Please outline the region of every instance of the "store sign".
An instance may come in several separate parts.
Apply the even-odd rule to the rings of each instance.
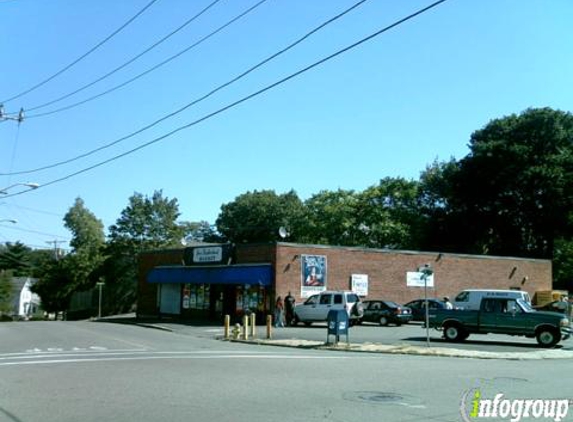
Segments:
[[[184,259],[185,265],[199,265],[228,264],[231,250],[230,245],[205,246],[185,248]]]
[[[407,272],[407,287],[423,287],[425,286],[433,288],[434,286],[434,275],[425,276],[423,272]],[[426,276],[426,280],[424,279]]]
[[[210,262],[208,263],[218,262],[222,262],[222,247],[206,247],[204,248],[194,248],[193,253],[193,262],[198,263],[203,263]]]
[[[367,296],[368,292],[369,282],[367,274],[351,274],[351,290],[360,296]]]

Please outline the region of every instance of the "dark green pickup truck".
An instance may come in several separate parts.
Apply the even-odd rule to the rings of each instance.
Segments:
[[[570,321],[561,313],[536,311],[526,302],[520,299],[500,298],[483,298],[479,310],[452,310],[442,309],[430,310],[429,321],[429,327],[443,330],[445,340],[457,342],[467,339],[470,334],[482,334],[493,333],[526,336],[531,338],[535,337],[541,347],[553,347],[560,341],[569,338],[572,332]]]

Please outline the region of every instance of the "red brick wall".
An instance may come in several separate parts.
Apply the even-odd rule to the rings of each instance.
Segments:
[[[298,302],[302,301],[301,294],[301,254],[322,255],[327,256],[327,289],[332,290],[350,290],[351,274],[367,274],[369,279],[369,298],[382,298],[402,303],[424,296],[423,288],[406,287],[406,271],[415,271],[425,264],[430,264],[434,271],[435,289],[428,289],[428,297],[442,297],[447,295],[453,298],[461,290],[471,288],[488,288],[499,289],[520,288],[529,292],[532,297],[537,290],[552,290],[552,270],[551,261],[500,257],[494,257],[402,251],[377,250],[278,243],[278,244],[253,244],[237,245],[235,252],[236,263],[271,263],[275,269],[275,281],[271,294],[284,297],[290,291]],[[157,313],[157,286],[146,282],[147,271],[158,265],[182,265],[183,257],[183,249],[145,253],[140,256],[138,295],[138,311],[140,315]]]
[[[424,296],[423,288],[406,287],[406,271],[413,271],[427,263],[434,269],[435,289],[428,289],[428,297],[454,296],[462,290],[470,288],[486,288],[499,289],[520,288],[529,292],[532,298],[536,290],[552,290],[552,272],[551,261],[500,257],[494,257],[402,251],[370,250],[354,248],[291,245],[282,243],[277,245],[276,276],[277,295],[285,296],[289,290],[297,298],[297,302],[301,301],[301,254],[322,255],[327,256],[327,286],[329,290],[350,289],[351,274],[367,274],[369,281],[369,298],[382,298],[402,303]]]

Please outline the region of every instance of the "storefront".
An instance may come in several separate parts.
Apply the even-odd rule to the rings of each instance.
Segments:
[[[169,315],[177,315],[186,319],[219,320],[226,314],[240,317],[246,313],[255,312],[263,316],[270,309],[269,298],[269,290],[272,285],[272,268],[270,264],[246,264],[244,265],[212,266],[193,267],[189,266],[159,266],[152,269],[147,276],[147,282],[152,285],[157,285],[157,304],[160,314]]]
[[[291,293],[299,304],[314,293],[325,290],[352,290],[364,298],[378,298],[404,303],[424,296],[423,288],[427,288],[429,297],[453,296],[465,289],[504,289],[525,290],[535,299],[535,292],[552,290],[552,261],[509,257],[500,257],[430,252],[389,250],[281,243],[201,245],[180,249],[153,251],[141,254],[139,258],[138,316],[170,316],[188,320],[206,320],[220,322],[225,314],[237,322],[246,313],[255,312],[261,321],[272,312],[275,298]],[[421,282],[423,271],[431,269],[431,275],[425,278],[426,286]]]

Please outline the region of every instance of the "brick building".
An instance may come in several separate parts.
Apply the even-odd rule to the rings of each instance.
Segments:
[[[204,319],[220,321],[225,313],[237,318],[248,310],[257,312],[261,317],[272,311],[273,298],[291,293],[299,303],[315,292],[323,290],[353,290],[368,298],[382,298],[402,303],[424,296],[422,268],[430,268],[433,273],[426,281],[429,297],[455,296],[461,290],[470,288],[511,289],[526,290],[534,299],[536,291],[552,290],[552,266],[549,260],[408,251],[339,247],[285,243],[268,244],[202,245],[180,249],[147,252],[140,255],[138,290],[138,316],[172,315],[185,319]]]

